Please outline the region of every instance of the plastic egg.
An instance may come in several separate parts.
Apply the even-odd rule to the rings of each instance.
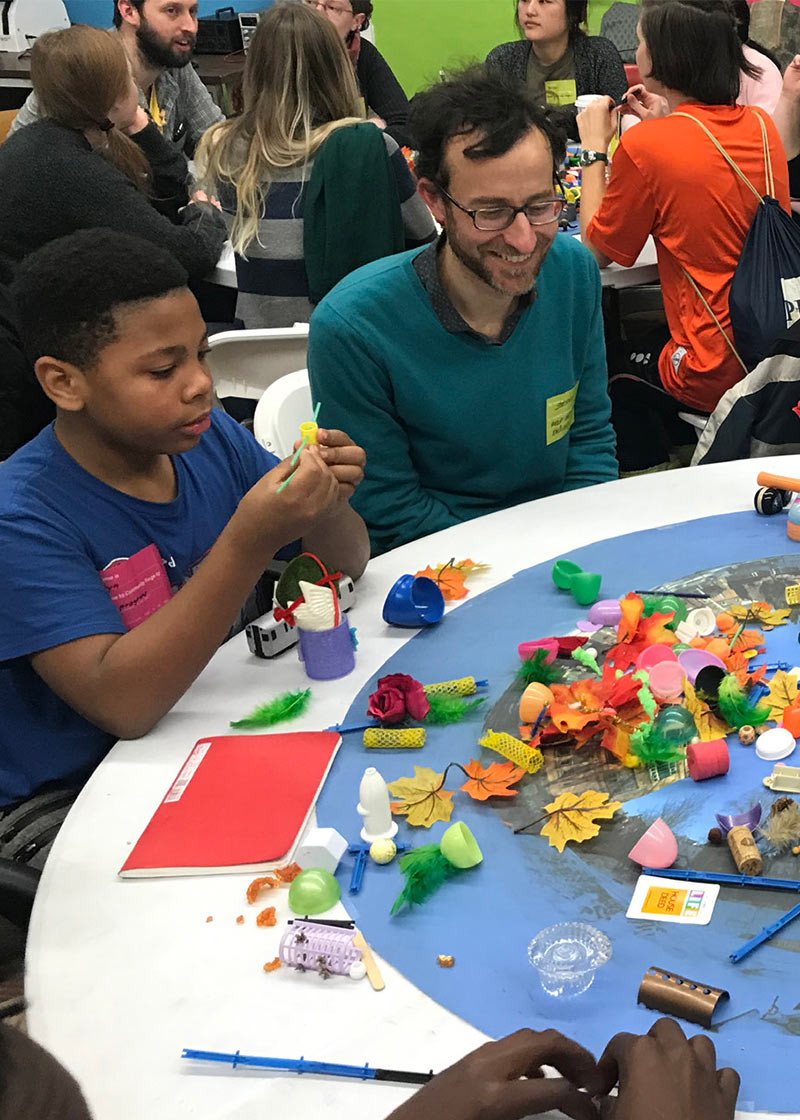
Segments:
[[[520,699],[519,708],[519,717],[522,723],[527,724],[535,723],[542,711],[550,705],[554,699],[552,692],[547,686],[539,682],[532,682],[525,689]]]

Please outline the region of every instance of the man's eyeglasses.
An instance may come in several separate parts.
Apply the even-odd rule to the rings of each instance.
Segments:
[[[545,225],[558,221],[565,207],[564,197],[556,197],[527,204],[521,207],[504,206],[487,208],[469,209],[457,202],[441,185],[437,184],[442,194],[461,211],[469,215],[476,229],[483,231],[501,231],[510,227],[518,214],[523,213],[531,226]]]
[[[330,3],[325,0],[304,0],[306,6],[321,10],[328,14],[339,14],[348,12],[352,13],[353,9],[336,4]]]

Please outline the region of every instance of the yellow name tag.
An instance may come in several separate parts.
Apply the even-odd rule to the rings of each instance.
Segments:
[[[554,80],[545,82],[545,100],[548,105],[556,106],[573,105],[577,97],[576,83],[574,79],[565,79],[563,80]]]
[[[546,404],[546,442],[548,446],[561,439],[568,433],[574,422],[575,403],[578,387],[576,384],[572,389],[547,399]]]

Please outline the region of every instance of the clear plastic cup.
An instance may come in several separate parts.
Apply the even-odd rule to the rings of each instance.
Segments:
[[[566,922],[553,925],[541,930],[530,943],[528,949],[529,961],[537,972],[544,992],[554,997],[567,998],[576,996],[587,990],[593,982],[595,971],[612,957],[611,942],[607,936],[590,924],[579,922]]]

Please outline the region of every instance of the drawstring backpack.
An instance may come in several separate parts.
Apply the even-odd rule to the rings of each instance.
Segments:
[[[673,116],[682,116],[694,121],[706,134],[741,180],[753,193],[760,203],[748,231],[733,278],[729,300],[729,309],[734,339],[729,337],[688,271],[683,267],[683,272],[740,364],[745,374],[773,353],[778,339],[796,321],[800,320],[800,230],[774,197],[774,179],[765,122],[760,114],[756,114],[761,129],[768,194],[763,197],[705,125],[690,113],[676,112]]]

